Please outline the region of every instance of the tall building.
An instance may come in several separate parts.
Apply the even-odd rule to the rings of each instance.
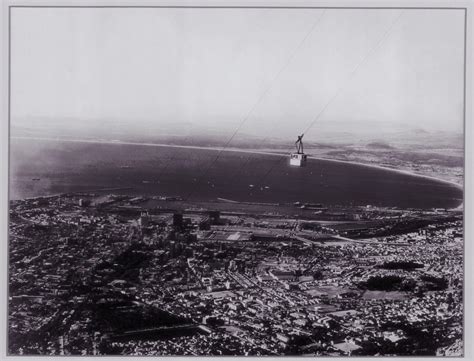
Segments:
[[[182,229],[183,227],[183,214],[179,213],[174,213],[173,216],[173,227],[177,229]]]
[[[141,212],[141,214],[139,220],[138,219],[139,226],[143,228],[148,227],[149,223],[149,216],[148,212]]]

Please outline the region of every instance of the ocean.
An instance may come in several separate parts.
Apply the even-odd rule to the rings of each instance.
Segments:
[[[10,199],[18,199],[62,193],[85,191],[93,192],[105,188],[108,193],[155,196],[177,196],[196,201],[207,201],[222,198],[237,201],[275,203],[290,203],[294,202],[321,203],[328,206],[341,205],[363,206],[367,205],[406,208],[455,208],[463,202],[463,191],[458,186],[441,181],[369,166],[309,158],[306,167],[291,167],[287,156],[226,151],[219,154],[218,150],[113,143],[103,144],[24,139],[12,139],[10,149]]]

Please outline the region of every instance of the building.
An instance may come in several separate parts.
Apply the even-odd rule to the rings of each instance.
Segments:
[[[177,229],[182,229],[183,227],[183,214],[179,213],[174,213],[173,216],[173,227]]]
[[[219,224],[220,222],[220,212],[218,211],[209,211],[209,219],[212,225],[213,224]]]
[[[141,212],[141,214],[139,218],[138,223],[140,227],[144,228],[148,227],[149,223],[149,216],[148,212]]]

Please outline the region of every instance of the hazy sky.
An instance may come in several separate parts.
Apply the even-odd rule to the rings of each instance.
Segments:
[[[15,8],[12,13],[12,124],[41,117],[84,124],[102,119],[118,119],[146,132],[148,124],[187,123],[191,129],[202,131],[211,128],[231,132],[248,116],[241,132],[280,136],[302,132],[324,110],[312,131],[331,123],[350,122],[355,128],[376,120],[381,126],[394,122],[412,123],[427,130],[444,129],[462,131],[463,111],[463,56],[464,12],[460,10],[355,10],[199,9],[39,9]]]

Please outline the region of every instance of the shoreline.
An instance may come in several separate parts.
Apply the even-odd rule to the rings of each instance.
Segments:
[[[207,150],[221,152],[232,152],[250,154],[255,154],[268,155],[278,157],[285,157],[289,155],[285,153],[269,152],[236,148],[225,148],[198,146],[182,145],[176,145],[161,143],[148,143],[124,141],[106,140],[82,139],[70,139],[47,137],[38,137],[14,136],[10,139],[25,140],[30,140],[47,141],[73,143],[105,144],[116,145],[128,145],[154,147],[178,148],[185,149]],[[463,186],[455,182],[431,176],[416,173],[406,170],[390,168],[378,165],[362,163],[361,162],[340,160],[327,158],[317,157],[308,155],[309,159],[340,163],[345,164],[354,165],[383,170],[425,179],[433,180],[441,183],[448,184],[455,187],[459,190],[463,191]],[[462,202],[460,206],[455,208],[456,209],[464,207]]]
[[[250,154],[258,154],[274,156],[287,156],[288,154],[280,152],[269,152],[254,150],[250,150],[238,148],[226,148],[198,146],[181,145],[177,145],[161,143],[147,143],[123,141],[105,140],[81,139],[70,139],[46,137],[38,137],[12,136],[11,139],[26,140],[40,140],[62,142],[80,143],[103,144],[130,145],[154,147],[163,147],[189,149],[206,150],[225,152],[236,152]],[[414,176],[427,179],[434,180],[444,183],[456,186],[458,189],[463,190],[463,186],[458,183],[435,177],[417,173],[406,170],[386,167],[378,165],[358,162],[319,157],[308,155],[308,159],[320,160],[340,163],[356,165],[385,170]]]

